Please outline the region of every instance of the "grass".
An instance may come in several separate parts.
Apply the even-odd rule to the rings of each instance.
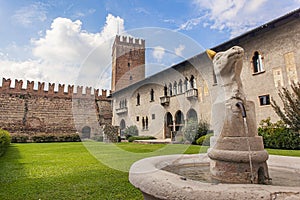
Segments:
[[[140,144],[129,143],[109,144],[94,142],[86,142],[82,143],[46,143],[14,144],[10,145],[4,156],[0,158],[0,200],[13,199],[100,199],[142,199],[141,193],[128,182],[128,171],[132,163],[139,159],[151,156],[182,153],[189,154],[203,152],[207,152],[207,147],[203,147],[192,145],[188,145]],[[269,153],[273,154],[295,156],[300,156],[300,151],[291,151],[268,149]]]

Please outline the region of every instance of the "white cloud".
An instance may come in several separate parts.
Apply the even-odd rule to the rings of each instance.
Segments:
[[[44,22],[47,18],[47,12],[45,8],[45,4],[38,2],[21,8],[15,11],[15,13],[12,17],[13,20],[19,24],[26,27],[32,24],[37,21],[42,22]]]
[[[3,56],[0,56],[0,68],[0,76],[7,78],[13,78],[52,82],[57,82],[69,84],[78,83],[78,73],[83,74],[87,79],[80,79],[80,84],[90,84],[91,86],[95,85],[98,80],[91,80],[86,76],[89,72],[94,73],[93,68],[98,68],[96,73],[102,73],[100,68],[107,68],[107,66],[103,66],[100,64],[107,63],[107,58],[111,59],[111,43],[106,41],[113,38],[118,32],[124,32],[124,20],[109,14],[106,18],[106,22],[102,29],[99,33],[90,33],[85,30],[82,30],[82,22],[78,20],[74,21],[66,18],[58,18],[54,19],[49,29],[45,31],[45,35],[39,38],[31,40],[31,50],[34,57],[30,60],[16,61],[3,53]],[[97,54],[97,56],[87,57],[92,50],[101,45],[100,51]],[[104,88],[109,88],[109,81],[105,81],[105,85],[100,86]],[[86,69],[79,68],[83,65]],[[93,78],[97,76],[92,73]]]
[[[176,48],[175,47],[175,51],[174,49],[176,55],[181,57],[184,55],[182,53],[185,48],[185,46],[181,44]]]
[[[221,30],[219,31],[226,30],[230,32],[232,37],[236,36],[255,27],[259,25],[267,22],[288,12],[293,8],[299,7],[299,3],[297,6],[297,0],[276,1],[268,0],[216,0],[212,1],[200,0],[194,0],[194,4],[198,7],[199,11],[203,15],[204,12],[204,18],[201,18],[200,22],[196,18],[188,21],[182,25],[188,27],[184,29],[187,29],[200,23],[201,22],[212,29]]]
[[[153,48],[153,51],[152,56],[159,62],[161,61],[165,54],[165,50],[164,48],[160,46],[157,46]]]

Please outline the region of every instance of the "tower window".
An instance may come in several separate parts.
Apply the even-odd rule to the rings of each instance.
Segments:
[[[137,97],[137,105],[140,105],[140,94],[138,92]]]
[[[155,118],[155,114],[152,114],[152,120],[156,119]]]
[[[131,75],[129,78],[131,81],[133,79]]]
[[[130,63],[128,63],[128,68],[130,68]]]
[[[139,119],[139,116],[136,116],[136,120],[138,123]]]
[[[268,95],[261,95],[263,96],[259,96],[260,106],[270,105],[270,96]]]
[[[255,52],[252,58],[253,68],[253,73],[257,73],[262,72],[264,71],[263,67],[262,56],[257,52],[259,51],[255,51]]]
[[[151,89],[150,94],[150,100],[151,102],[154,101],[154,91],[155,90]]]

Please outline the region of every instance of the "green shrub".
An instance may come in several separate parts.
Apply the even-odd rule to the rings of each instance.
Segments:
[[[34,142],[39,143],[58,142],[80,142],[81,140],[78,134],[74,133],[67,133],[69,134],[63,133],[56,133],[58,134],[50,133],[38,133],[33,135],[25,134],[19,133],[21,134],[12,134],[12,143],[19,143]]]
[[[132,136],[128,138],[129,143],[130,142],[133,142],[135,140],[148,140],[157,139],[155,137],[151,136]]]
[[[209,133],[211,134],[204,135],[199,138],[196,140],[196,144],[204,146],[210,146],[210,137],[214,136],[213,135],[213,133]]]
[[[124,134],[127,140],[130,138],[128,137],[134,136],[138,136],[138,130],[137,126],[134,125],[132,126],[127,127],[124,131]]]
[[[14,143],[27,143],[29,140],[29,135],[27,134],[23,134],[19,133],[21,134],[11,134],[11,142]]]
[[[103,129],[104,133],[104,141],[106,142],[110,142],[114,143],[118,142],[118,128],[110,124],[105,124]]]
[[[4,130],[0,129],[0,156],[2,156],[5,152],[11,141],[11,138],[9,132]]]
[[[263,140],[265,148],[282,149],[300,149],[300,134],[287,127],[282,121],[277,121],[279,122],[273,123],[271,122],[270,118],[266,118],[268,119],[263,120],[260,122],[260,126],[258,129],[258,134],[263,137]]]
[[[193,144],[196,144],[197,139],[204,135],[205,135],[208,133],[210,125],[209,124],[209,123],[202,119],[201,119],[199,123],[195,120],[194,119],[190,119],[187,124],[184,128],[183,130],[184,138],[188,141]]]

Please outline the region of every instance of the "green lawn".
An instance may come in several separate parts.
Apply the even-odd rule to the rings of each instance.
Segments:
[[[121,143],[116,145],[93,142],[86,142],[82,143],[51,143],[11,144],[4,156],[0,158],[0,200],[11,199],[77,199],[142,199],[141,193],[130,184],[128,180],[128,171],[132,163],[139,159],[151,156],[182,153],[193,153],[206,152],[207,147],[180,145],[168,145],[154,144],[150,145],[127,143]],[[271,153],[298,156],[300,156],[300,151],[267,150]]]

